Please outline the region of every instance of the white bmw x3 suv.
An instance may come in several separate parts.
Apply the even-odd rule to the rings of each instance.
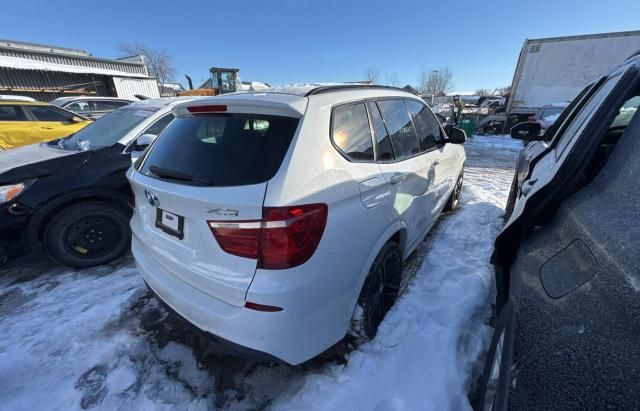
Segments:
[[[176,118],[128,173],[137,202],[131,223],[133,254],[147,284],[168,306],[197,327],[236,347],[278,358],[294,365],[312,358],[342,339],[348,330],[372,339],[381,321],[398,296],[404,259],[419,245],[443,209],[456,207],[462,186],[465,132],[452,128],[448,137],[428,107],[417,96],[396,88],[346,85],[284,89],[279,92],[242,93],[201,99],[175,106]]]

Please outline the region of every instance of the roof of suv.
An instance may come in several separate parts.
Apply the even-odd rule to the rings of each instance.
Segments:
[[[300,84],[278,86],[258,91],[261,93],[268,93],[291,94],[306,97],[318,94],[339,91],[355,90],[370,89],[391,90],[408,93],[408,91],[400,88],[388,86],[352,83],[306,83]]]
[[[168,106],[172,106],[176,105],[180,103],[184,103],[196,100],[203,99],[203,97],[193,96],[187,96],[185,97],[166,97],[136,101],[125,107],[130,108],[162,108]]]
[[[0,105],[19,105],[38,106],[45,106],[50,104],[48,103],[36,101],[15,100],[4,99],[0,100]]]
[[[360,98],[389,96],[390,97],[401,96],[420,98],[419,97],[403,89],[393,87],[356,84],[302,84],[298,85],[276,87],[258,91],[233,93],[210,97],[203,97],[197,100],[197,105],[236,104],[240,106],[257,106],[268,107],[290,113],[300,116],[305,113],[309,98],[317,98],[321,95],[325,98],[330,99],[331,103],[348,101]],[[186,104],[176,107],[176,110],[184,109],[195,104]]]

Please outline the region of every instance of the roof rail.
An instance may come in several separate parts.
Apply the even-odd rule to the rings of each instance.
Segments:
[[[625,61],[627,61],[639,56],[640,56],[640,50],[639,50],[635,52],[628,57]]]
[[[335,85],[323,86],[317,87],[307,92],[303,97],[337,91],[356,89],[385,89],[405,92],[410,93],[410,92],[402,88],[390,86],[380,85],[356,84],[344,84],[340,85]]]

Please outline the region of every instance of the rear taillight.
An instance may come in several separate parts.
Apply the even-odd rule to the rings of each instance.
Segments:
[[[536,117],[528,117],[527,121],[530,122],[537,122],[537,121]]]
[[[326,204],[308,204],[308,205],[285,207],[263,207],[263,220],[237,222],[221,221],[209,221],[208,224],[218,243],[223,250],[234,255],[258,260],[258,268],[267,269],[284,269],[294,267],[305,263],[314,253],[322,237],[326,223],[328,210]]]
[[[260,236],[262,227],[261,221],[229,222],[223,222],[209,221],[208,223],[210,228],[221,248],[228,253],[242,257],[248,258],[257,259],[259,255]]]

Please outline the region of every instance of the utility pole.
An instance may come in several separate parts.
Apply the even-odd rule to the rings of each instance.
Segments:
[[[433,107],[434,103],[435,95],[435,91],[433,86],[434,84],[432,84],[432,88],[431,93],[432,91],[432,96],[431,107]],[[435,81],[437,78],[438,70],[434,70],[433,69],[432,74],[436,74],[432,77],[433,79],[435,84]]]

